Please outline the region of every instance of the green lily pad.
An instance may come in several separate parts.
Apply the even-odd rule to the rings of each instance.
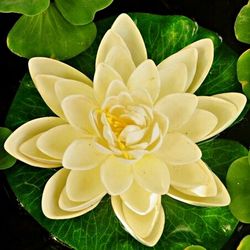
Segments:
[[[34,168],[20,162],[6,172],[7,178],[18,199],[32,216],[56,238],[73,248],[79,250],[96,249],[148,249],[130,236],[122,227],[112,210],[110,199],[107,195],[100,204],[92,211],[77,218],[66,220],[48,220],[41,212],[41,198],[44,186],[50,176],[54,174],[56,170]],[[158,63],[164,58],[196,40],[207,35],[213,38],[216,46],[215,55],[216,59],[211,70],[211,74],[205,81],[205,86],[198,91],[205,95],[227,91],[237,91],[241,86],[236,80],[236,72],[230,68],[236,65],[237,55],[220,41],[219,37],[214,33],[198,27],[196,23],[184,16],[162,16],[137,13],[131,15],[136,22],[144,38],[148,52],[149,57],[154,59]],[[175,200],[165,195],[162,200],[166,216],[166,225],[161,239],[153,249],[160,249],[181,250],[191,245],[202,245],[208,249],[219,250],[231,236],[238,222],[227,207],[210,208],[191,206]],[[52,115],[39,95],[28,75],[26,75],[13,102],[6,121],[7,126],[13,129],[33,118]],[[203,160],[207,162],[212,170],[220,174],[220,178],[225,178],[227,168],[235,159],[247,155],[247,150],[237,142],[226,140],[215,139],[200,144],[203,155]],[[91,47],[80,55],[68,61],[71,65],[75,66],[91,77],[93,76],[97,47],[104,33],[111,25],[114,17],[97,23],[99,34]]]
[[[82,25],[86,24],[90,22],[94,19],[95,13],[100,10],[105,8],[112,3],[113,0],[90,0],[92,1],[86,0],[70,0],[72,1],[64,0],[55,0],[56,5],[59,10],[66,20],[75,25]]]
[[[24,14],[27,15],[35,15],[40,13],[44,11],[49,7],[50,1],[51,0],[1,0],[0,3],[0,12],[6,12],[4,13],[13,12]]]
[[[246,223],[250,223],[250,212],[249,208],[250,200],[250,188],[249,184],[250,180],[250,166],[248,158],[248,156],[245,156],[234,161],[231,165],[228,171],[226,179],[227,183],[227,187],[231,197],[230,209],[233,214],[236,218],[242,222]]]
[[[250,100],[250,49],[249,49],[243,53],[239,58],[237,64],[237,73],[239,82],[243,85],[242,86],[243,91]]]
[[[0,170],[6,169],[11,167],[16,163],[16,159],[7,153],[4,148],[4,143],[5,141],[12,132],[8,128],[0,127]]]
[[[241,241],[237,249],[238,250],[249,250],[250,248],[250,235],[248,235],[244,237]]]
[[[50,4],[50,7],[43,13],[33,16],[22,16],[16,23],[9,33],[7,39],[7,44],[10,50],[20,56],[28,58],[39,56],[45,56],[63,60],[65,60],[74,56],[87,49],[93,41],[96,35],[96,28],[94,23],[90,23],[86,25],[75,26],[66,21],[57,9],[54,4]]]
[[[198,245],[191,245],[193,246],[189,246],[184,249],[185,250],[205,250],[207,249],[203,247]]]
[[[250,28],[249,30],[250,24],[250,2],[249,0],[248,4],[243,7],[240,11],[236,19],[234,27],[236,37],[239,41],[250,44]]]

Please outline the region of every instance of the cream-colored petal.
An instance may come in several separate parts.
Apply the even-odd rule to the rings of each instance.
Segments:
[[[147,53],[145,45],[142,37],[137,27],[131,18],[126,14],[122,14],[117,17],[111,28],[112,31],[114,31],[122,37],[130,51],[132,57],[135,64],[138,65],[142,62],[147,59]]]
[[[108,155],[102,154],[98,149],[97,151],[96,145],[93,139],[87,138],[81,138],[83,139],[76,140],[67,148],[63,156],[63,160],[62,163],[65,168],[75,170],[87,170],[95,167],[105,160],[107,156]]]
[[[9,136],[4,145],[6,151],[17,159],[26,163],[33,166],[40,167],[49,168],[54,167],[54,164],[49,164],[35,160],[32,159],[21,153],[19,149],[22,144],[26,141],[37,135],[50,129],[57,126],[64,124],[66,122],[61,119],[57,117],[43,117],[45,118],[40,118],[32,120],[24,124],[17,129]]]
[[[110,84],[107,89],[106,94],[107,97],[112,96],[117,96],[122,92],[127,92],[128,90],[126,86],[123,82],[124,81],[118,80],[113,80]]]
[[[214,54],[214,49],[213,42],[211,39],[205,38],[207,39],[202,39],[191,44],[185,48],[184,49],[194,48],[197,49],[198,53],[198,58],[196,70],[194,77],[187,91],[187,92],[194,93],[200,86],[206,77],[212,65]]]
[[[158,204],[156,204],[155,208],[149,213],[145,215],[139,215],[134,212],[127,207],[123,202],[122,205],[122,209],[124,217],[128,225],[132,230],[137,237],[141,238],[145,238],[149,236],[152,231],[159,214],[161,205],[160,201],[162,200],[160,198]]]
[[[130,91],[136,90],[139,89],[145,89],[150,95],[153,101],[154,101],[158,98],[160,90],[160,80],[159,73],[156,66],[152,60],[146,60],[137,67],[128,80],[127,85]]]
[[[60,208],[61,209],[65,211],[70,212],[84,211],[84,214],[94,209],[99,203],[103,197],[103,195],[99,195],[99,196],[87,201],[83,202],[78,202],[70,200],[67,194],[66,189],[67,188],[64,188],[61,193],[59,199],[58,204]]]
[[[185,134],[187,136],[196,143],[201,141],[214,129],[218,122],[218,120],[216,116],[212,113],[208,111],[200,109],[196,109],[195,111],[188,122],[178,129],[178,132]]]
[[[139,126],[135,125],[127,125],[122,131],[119,136],[119,140],[123,141],[128,146],[132,145],[139,142],[143,137],[145,133],[146,130],[145,129],[141,129]]]
[[[169,130],[170,132],[175,131],[177,130],[189,120],[193,114],[197,106],[198,100],[198,99],[195,95],[187,93],[178,93],[174,94],[171,94],[164,97],[157,102],[155,106],[155,110],[163,114],[168,118],[169,122]]]
[[[131,91],[130,92],[130,93],[132,97],[135,102],[135,103],[139,104],[146,105],[149,107],[152,107],[153,105],[153,101],[150,95],[147,90],[143,89],[136,89]]]
[[[82,95],[72,95],[65,98],[64,99],[61,104],[66,118],[70,124],[74,127],[79,129],[83,131],[87,134],[91,134],[93,135],[95,134],[95,130],[92,125],[90,114],[96,107],[91,101],[84,96]]]
[[[187,90],[192,82],[195,75],[198,59],[198,50],[195,48],[185,48],[187,49],[183,49],[172,55],[168,57],[164,60],[157,66],[159,71],[168,69],[169,68],[176,64],[183,63],[187,68],[187,80],[185,90]]]
[[[45,163],[55,167],[58,167],[62,165],[61,160],[56,159],[49,156],[40,151],[37,146],[37,141],[41,134],[39,134],[29,139],[20,145],[22,146],[19,147],[19,151],[26,156],[36,161]]]
[[[85,136],[86,135],[79,130],[74,129],[71,125],[67,124],[63,124],[65,125],[60,125],[56,127],[52,128],[45,132],[38,138],[37,142],[37,146],[39,150],[53,158],[58,159],[62,159],[65,151],[70,144],[75,140],[81,138]]]
[[[237,109],[239,114],[242,112],[246,104],[247,100],[246,96],[243,94],[235,92],[228,92],[230,93],[225,93],[214,95],[214,97],[220,98],[229,102],[235,105]]]
[[[211,207],[226,206],[230,204],[230,198],[229,194],[227,190],[223,184],[215,174],[214,177],[217,187],[217,193],[218,194],[213,197],[201,197],[188,195],[181,192],[177,190],[170,186],[168,194],[171,197],[175,199],[192,205],[201,206]]]
[[[75,170],[70,171],[66,183],[66,192],[68,197],[71,201],[78,202],[85,202],[90,201],[94,199],[99,199],[105,195],[106,191],[104,186],[101,181],[100,174],[100,167],[96,167],[96,168],[81,171]]]
[[[163,232],[165,221],[165,217],[163,209],[160,203],[160,198],[158,203],[152,211],[146,215],[139,215],[135,213],[127,207],[124,204],[121,199],[117,196],[112,196],[111,200],[112,206],[116,215],[120,221],[123,225],[126,231],[131,234],[134,238],[143,244],[151,247],[155,245],[159,240]]]
[[[121,198],[128,208],[132,210],[136,213],[142,215],[144,215],[152,211],[155,206],[160,195],[153,193],[147,191],[142,187],[135,181],[134,181],[128,190],[120,195]]]
[[[59,206],[59,202],[60,196],[65,186],[65,184],[67,180],[68,175],[70,171],[65,169],[61,169],[55,173],[48,181],[45,186],[42,197],[42,210],[45,216],[51,219],[66,219],[73,218],[79,216],[88,212],[90,208],[88,208],[78,211],[70,211],[72,212],[62,210]],[[96,206],[92,205],[91,209],[92,209]]]
[[[101,165],[101,179],[109,194],[112,195],[118,195],[123,193],[131,186],[133,179],[132,171],[131,166],[127,164],[123,161],[117,157],[111,156]]]
[[[92,81],[86,76],[82,73],[74,68],[64,63],[54,59],[42,57],[35,57],[30,59],[28,63],[29,69],[29,71],[34,82],[36,83],[34,80],[37,75],[49,75],[56,76],[62,78],[70,79],[82,82],[89,85],[92,85]]]
[[[135,69],[136,68],[131,56],[128,52],[126,48],[119,46],[114,46],[114,47],[110,49],[110,50],[107,54],[106,59],[105,57],[104,63],[112,67],[115,71],[119,73],[125,83],[128,79],[132,73]]]
[[[170,177],[169,173],[168,168],[164,162],[153,155],[147,155],[135,163],[133,167],[134,175],[134,177],[138,184],[140,185],[150,192],[156,193],[159,194],[167,194],[170,183]]]
[[[59,79],[55,84],[55,92],[58,99],[60,103],[61,103],[64,98],[71,95],[83,95],[90,99],[91,100],[93,100],[94,97],[93,92],[93,88],[91,87],[90,86],[78,81],[66,79]]]
[[[233,123],[234,120],[238,117],[239,113],[235,105],[230,102],[227,101],[217,97],[211,96],[199,96],[198,99],[199,99],[197,108],[202,109],[208,111],[212,113],[216,116],[218,120],[217,124],[213,130],[206,136],[205,136],[204,140],[210,138],[215,135],[223,131],[224,130]]]
[[[155,154],[165,161],[167,164],[178,165],[189,164],[199,160],[201,157],[201,151],[197,145],[190,139],[186,136],[182,134],[176,132],[174,133],[170,133],[165,136],[161,147]]]
[[[109,86],[113,80],[117,80],[122,81],[122,79],[118,72],[117,72],[110,66],[106,64],[102,63],[101,63],[97,65],[94,77],[94,84],[93,84],[95,99],[96,97],[97,102],[101,103],[104,101],[106,94],[106,92]]]
[[[217,192],[217,186],[215,182],[213,173],[202,160],[189,164],[185,165],[168,165],[169,170],[170,174],[171,186],[176,189],[184,193],[189,195],[193,195],[203,197],[216,196]]]
[[[55,84],[58,80],[62,79],[58,77],[53,75],[35,75],[37,76],[33,79],[35,83],[36,87],[43,99],[51,110],[57,115],[62,118],[64,119],[65,118],[59,101],[56,95],[55,90]]]
[[[114,46],[119,46],[124,48],[125,50],[126,48],[127,53],[130,54],[130,52],[126,44],[120,35],[110,29],[110,30],[107,31],[103,37],[99,46],[96,57],[96,68],[101,62],[102,64],[105,60],[107,56],[107,55]]]
[[[166,134],[168,130],[169,125],[169,121],[167,117],[164,115],[156,111],[154,111],[154,121],[157,122],[158,125],[160,129],[161,133],[163,136],[163,138]]]
[[[169,94],[176,93],[184,93],[186,89],[187,81],[187,76],[188,74],[186,65],[183,63],[177,63],[167,67],[160,70],[159,71],[161,86],[160,93],[158,99],[159,99]]]

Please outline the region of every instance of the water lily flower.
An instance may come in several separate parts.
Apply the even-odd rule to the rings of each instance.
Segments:
[[[195,42],[167,58],[158,65],[148,58],[143,39],[136,25],[128,15],[122,13],[103,37],[96,56],[96,67],[93,82],[81,72],[57,60],[46,58],[32,58],[29,62],[29,71],[37,89],[46,103],[57,116],[40,118],[27,122],[16,130],[6,141],[5,149],[16,158],[32,166],[46,168],[62,167],[49,179],[44,189],[42,199],[42,211],[50,219],[65,219],[83,215],[96,207],[107,193],[111,196],[113,210],[125,229],[137,240],[148,246],[153,246],[158,242],[164,229],[165,217],[161,202],[161,195],[167,195],[186,203],[199,206],[226,206],[231,202],[226,188],[201,158],[202,154],[197,143],[215,136],[232,124],[242,111],[246,102],[245,95],[238,93],[225,93],[212,96],[197,96],[193,93],[199,88],[209,71],[213,61],[213,42],[209,39],[203,39]]]

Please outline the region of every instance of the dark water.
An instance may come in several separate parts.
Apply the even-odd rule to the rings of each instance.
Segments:
[[[233,27],[234,21],[241,7],[247,3],[247,0],[150,0],[115,0],[111,6],[97,14],[96,20],[116,14],[124,12],[146,12],[158,14],[172,14],[185,15],[196,21],[202,26],[217,32],[231,48],[240,53],[249,48],[235,39]],[[58,249],[62,250],[67,248],[54,240],[22,207],[18,205],[14,195],[10,189],[3,173],[0,172],[0,233],[0,249],[5,250],[49,250]],[[4,121],[7,111],[16,91],[20,81],[27,70],[27,60],[19,57],[11,53],[6,46],[6,38],[8,32],[19,16],[15,14],[0,14],[0,86],[2,90],[0,90],[0,126],[4,126]],[[236,139],[249,148],[250,142],[250,133],[248,133],[250,126],[250,116],[248,115],[243,122],[224,133],[223,137],[227,137],[232,139]],[[232,238],[224,248],[226,250],[235,249],[241,238],[245,235],[250,234],[250,226],[246,225],[240,224],[234,234]]]

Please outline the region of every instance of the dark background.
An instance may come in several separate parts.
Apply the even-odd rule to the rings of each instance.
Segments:
[[[241,7],[247,3],[247,0],[148,0],[114,0],[111,6],[104,10],[97,13],[95,20],[97,20],[124,12],[144,12],[167,15],[172,14],[185,15],[198,22],[199,25],[210,29],[218,33],[228,45],[240,54],[250,46],[244,44],[239,42],[235,39],[233,27],[235,19]],[[7,182],[3,172],[0,173],[0,248],[4,250],[49,250],[58,249],[62,250],[67,248],[54,240],[21,206],[17,201]],[[27,70],[27,59],[19,57],[9,51],[6,45],[7,34],[20,15],[14,14],[0,14],[0,126],[4,126],[4,120],[15,93],[24,74]],[[249,114],[240,124],[226,131],[222,136],[238,140],[248,148],[250,144],[250,123]],[[250,234],[250,229],[249,225],[240,224],[228,244],[225,246],[224,250],[235,249],[243,235]]]

